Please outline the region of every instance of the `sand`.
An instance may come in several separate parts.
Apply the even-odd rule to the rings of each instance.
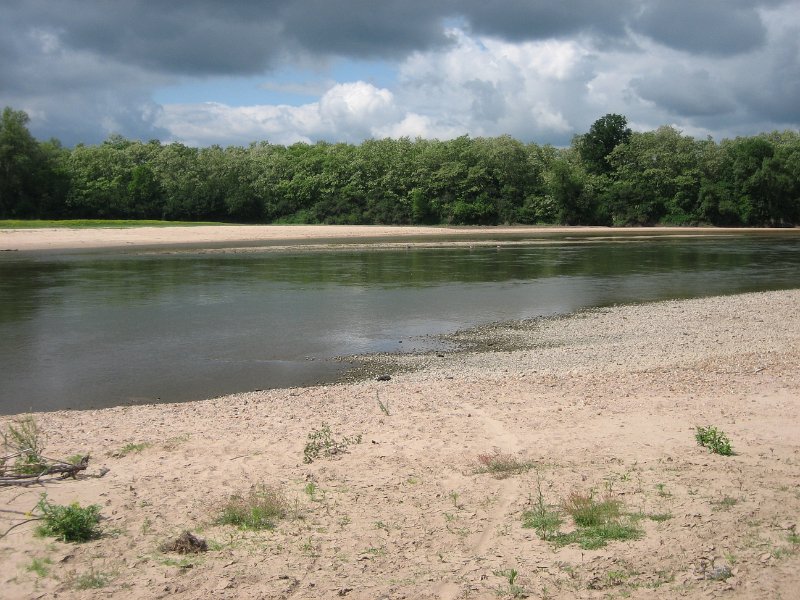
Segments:
[[[392,379],[250,393],[189,403],[35,414],[46,437],[46,454],[53,456],[92,453],[86,476],[27,488],[0,488],[0,533],[23,520],[44,491],[52,502],[101,505],[103,537],[78,546],[33,536],[36,523],[25,523],[0,539],[0,576],[3,598],[493,598],[529,595],[533,598],[795,598],[800,580],[800,290],[606,308],[569,317],[498,326],[460,334],[465,351],[401,358],[375,357],[366,368],[374,375],[392,371]],[[613,541],[598,550],[553,544],[523,525],[523,516],[541,501],[556,510],[573,492],[618,500],[626,513],[638,514],[641,540]],[[288,499],[287,516],[271,531],[244,531],[214,522],[227,498],[257,485],[274,486]],[[338,455],[303,463],[307,436],[326,423],[336,438],[361,436]],[[730,437],[735,456],[714,455],[694,442],[695,425],[715,425]],[[508,454],[532,468],[501,478],[480,471],[480,455]],[[207,553],[183,556],[159,549],[186,529],[206,539]],[[565,516],[561,532],[573,530],[571,518]],[[79,590],[91,582],[102,587]]]
[[[800,560],[797,526],[800,503],[800,375],[800,290],[602,309],[570,317],[483,328],[454,336],[463,350],[431,355],[370,358],[363,372],[370,377],[354,383],[252,393],[182,404],[36,414],[50,457],[90,452],[90,468],[83,477],[26,488],[0,487],[0,533],[25,520],[44,491],[53,502],[101,505],[103,537],[79,546],[33,536],[35,522],[21,524],[0,539],[2,598],[88,597],[177,598],[488,598],[522,596],[562,598],[795,597]],[[232,226],[107,229],[0,230],[0,250],[35,252],[213,246],[227,251],[255,246],[329,247],[344,243],[427,243],[444,237],[450,240],[558,233],[609,234],[606,228],[429,228],[298,226]],[[542,501],[556,511],[573,492],[618,500],[626,512],[640,515],[641,540],[612,542],[594,551],[542,540],[534,529],[523,528],[523,515]],[[273,531],[244,531],[214,523],[227,499],[258,485],[271,485],[286,497],[289,510]],[[308,434],[327,424],[336,438],[361,438],[335,457],[302,462]],[[713,455],[694,441],[695,425],[715,424],[732,438],[735,457]],[[188,557],[162,552],[162,545],[188,529],[209,541],[209,552]],[[481,471],[481,456],[511,456],[530,468],[503,478]],[[725,229],[625,229],[625,235],[690,235],[726,233]],[[379,383],[374,376],[392,372],[392,380]],[[564,516],[563,533],[573,529],[570,517]]]
[[[420,243],[438,238],[474,238],[468,243],[478,243],[475,238],[486,238],[530,235],[535,236],[554,234],[641,235],[699,235],[753,232],[768,234],[772,232],[785,233],[787,229],[747,229],[656,227],[637,228],[508,226],[504,227],[343,226],[329,225],[231,225],[225,226],[143,227],[121,228],[83,228],[0,229],[0,251],[47,251],[113,249],[134,249],[144,247],[206,247],[210,245],[227,248],[262,246],[279,247],[284,244],[314,246],[323,245],[327,246],[369,240],[371,244],[382,240],[387,244],[402,238],[407,243]]]

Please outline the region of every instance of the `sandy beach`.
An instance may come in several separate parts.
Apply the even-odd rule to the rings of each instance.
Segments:
[[[0,487],[0,534],[25,519],[44,491],[52,502],[100,505],[103,537],[78,546],[34,536],[36,522],[24,523],[0,539],[3,598],[495,598],[499,597],[566,598],[793,598],[800,583],[800,411],[800,290],[606,308],[568,317],[497,326],[459,334],[463,350],[429,355],[375,358],[366,367],[371,378],[346,384],[256,392],[190,403],[37,414],[48,457],[90,452],[90,466],[82,477],[24,488]],[[638,539],[612,541],[597,550],[541,538],[536,529],[523,527],[525,515],[541,506],[562,515],[561,534],[576,529],[564,506],[577,495],[616,501],[624,518],[638,529]],[[226,500],[260,485],[271,486],[286,498],[286,516],[268,531],[246,531],[216,522]],[[337,440],[351,440],[344,452],[303,462],[309,435],[325,424]],[[714,425],[729,435],[735,456],[714,455],[694,441],[696,425]],[[169,554],[160,547],[186,529],[208,540],[209,552],[196,555]],[[512,472],[486,472],[487,456],[522,466]],[[393,372],[389,381],[374,380],[383,372]]]
[[[772,232],[786,232],[786,229],[742,229],[679,227],[640,227],[636,228],[523,226],[472,227],[293,225],[232,225],[228,226],[135,227],[123,228],[78,228],[0,229],[0,251],[45,251],[152,248],[165,247],[202,247],[229,248],[261,246],[326,246],[363,241],[373,245],[383,243],[428,243],[438,238],[466,238],[472,238],[471,243],[512,236],[540,236],[556,234],[579,234],[647,236],[652,235],[699,235],[755,232],[768,235]]]

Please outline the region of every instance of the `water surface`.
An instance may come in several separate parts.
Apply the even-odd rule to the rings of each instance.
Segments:
[[[436,342],[422,337],[484,323],[571,312],[583,308],[622,303],[800,287],[800,234],[786,234],[689,237],[552,237],[532,243],[470,248],[346,249],[327,251],[250,252],[242,254],[156,253],[143,255],[114,253],[14,255],[0,258],[0,413],[111,406],[132,403],[200,399],[238,391],[309,384],[333,379],[345,365],[330,359],[338,355],[431,348]]]

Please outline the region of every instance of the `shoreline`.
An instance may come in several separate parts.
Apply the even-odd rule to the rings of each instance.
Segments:
[[[588,236],[594,235],[628,237],[763,234],[797,232],[798,228],[790,229],[687,227],[642,227],[620,228],[605,227],[497,226],[454,227],[432,226],[381,226],[367,225],[351,226],[329,225],[222,225],[218,226],[175,226],[115,228],[84,228],[0,229],[0,251],[11,254],[18,252],[58,252],[62,251],[200,249],[267,249],[283,246],[296,249],[299,245],[328,248],[336,245],[361,243],[373,246],[396,243],[402,245],[432,243],[448,244],[472,238],[487,243],[497,240],[541,238],[557,235],[571,235]]]
[[[468,348],[457,353],[392,356],[390,361],[413,370],[395,373],[391,379],[261,391],[191,402],[36,414],[48,457],[90,452],[89,476],[31,488],[0,488],[0,531],[22,519],[44,490],[52,502],[102,506],[104,538],[77,546],[34,537],[29,523],[0,538],[4,590],[10,599],[57,593],[62,598],[105,598],[111,593],[137,599],[159,597],[292,598],[491,598],[508,591],[507,570],[518,571],[517,584],[533,597],[600,598],[619,593],[634,598],[708,597],[724,593],[728,598],[791,597],[800,582],[800,460],[800,289],[598,308],[567,316],[501,324],[457,334]],[[641,531],[641,538],[589,550],[571,544],[557,546],[522,526],[524,513],[535,508],[538,493],[556,511],[574,493],[591,493],[619,500]],[[271,532],[244,531],[213,523],[225,498],[264,483],[279,488],[293,507]],[[336,438],[363,436],[339,455],[305,464],[302,451],[310,433],[327,423]],[[209,553],[196,556],[167,555],[158,548],[186,528],[211,541]],[[730,437],[736,454],[728,458],[710,453],[693,440],[695,425],[716,425]],[[512,456],[532,466],[502,478],[479,472],[480,456]],[[77,590],[75,579],[87,573],[107,574],[108,584],[98,590]],[[33,560],[50,561],[46,576],[27,569]],[[566,515],[560,530],[572,529]]]

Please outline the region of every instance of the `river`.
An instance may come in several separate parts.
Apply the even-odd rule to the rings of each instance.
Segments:
[[[252,249],[243,253],[188,251],[63,253],[15,253],[0,257],[0,414],[207,398],[247,390],[304,385],[333,380],[347,365],[332,357],[383,351],[410,351],[437,347],[430,335],[491,322],[569,313],[585,308],[615,304],[800,287],[800,234],[788,233],[680,237],[561,235],[469,247],[343,248],[321,251]]]

